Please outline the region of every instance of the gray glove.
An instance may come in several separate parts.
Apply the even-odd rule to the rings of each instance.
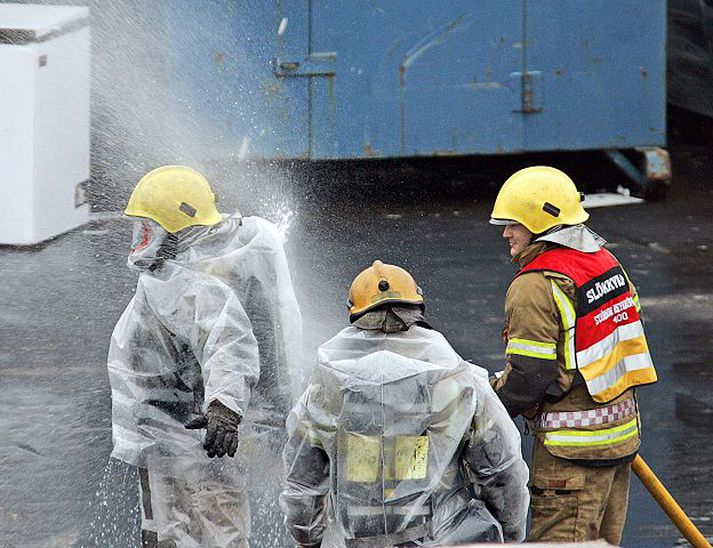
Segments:
[[[195,418],[185,425],[185,429],[195,429],[206,428],[206,435],[204,439],[203,447],[207,452],[208,457],[222,457],[226,454],[230,457],[234,457],[239,442],[238,433],[238,426],[242,419],[242,415],[234,412],[216,400],[210,403],[205,414]]]

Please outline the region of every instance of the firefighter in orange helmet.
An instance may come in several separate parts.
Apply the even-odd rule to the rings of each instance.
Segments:
[[[628,502],[630,467],[640,445],[640,417],[633,388],[657,381],[642,325],[637,292],[616,258],[602,246],[607,243],[584,225],[589,216],[582,206],[582,196],[570,178],[563,172],[547,166],[534,166],[516,172],[502,186],[491,214],[491,223],[504,226],[503,236],[509,243],[512,260],[520,267],[506,293],[505,312],[506,365],[502,375],[491,382],[511,416],[524,415],[535,437],[531,466],[531,541],[574,542],[602,538],[617,546],[621,540]]]
[[[350,289],[348,304],[351,324],[319,348],[317,366],[306,390],[286,421],[289,438],[283,453],[286,470],[285,487],[280,499],[288,529],[298,547],[363,548],[378,546],[423,546],[492,541],[523,541],[528,504],[527,469],[521,454],[519,433],[488,383],[486,370],[462,360],[441,334],[425,323],[422,293],[411,275],[400,267],[376,261],[356,277]]]

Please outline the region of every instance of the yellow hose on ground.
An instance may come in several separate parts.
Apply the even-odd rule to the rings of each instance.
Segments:
[[[669,517],[686,539],[696,548],[712,548],[710,543],[688,517],[680,506],[653,472],[640,455],[637,455],[631,464],[633,470],[653,497]]]

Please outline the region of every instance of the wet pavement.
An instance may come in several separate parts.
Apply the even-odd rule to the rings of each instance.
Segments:
[[[136,481],[132,470],[108,459],[111,448],[110,398],[105,362],[111,330],[131,296],[136,279],[124,264],[130,232],[129,222],[109,215],[32,250],[0,248],[0,339],[4,348],[0,356],[0,546],[136,546],[138,530]],[[353,275],[377,258],[409,268],[425,291],[429,318],[463,356],[494,370],[502,367],[503,346],[500,337],[503,295],[514,270],[498,229],[486,223],[501,172],[470,161],[445,170],[443,163],[418,163],[384,171],[382,164],[312,173],[310,181],[297,181],[289,192],[291,208],[298,214],[289,236],[288,252],[305,321],[306,356],[346,323],[345,294]],[[640,291],[648,339],[661,381],[639,391],[644,434],[641,454],[709,539],[713,534],[713,457],[707,443],[713,433],[713,371],[710,367],[713,344],[713,164],[710,145],[675,143],[671,147],[676,175],[668,201],[592,210],[591,227],[606,237]],[[634,477],[624,546],[671,546],[680,542],[680,535]],[[576,164],[577,178],[596,188],[601,182],[627,184],[602,156],[545,157],[555,165]],[[222,202],[224,208],[233,201],[242,203],[241,212],[271,215],[265,201],[247,186],[242,195]],[[282,525],[256,522],[257,532]],[[510,172],[527,159],[513,159]],[[268,513],[257,511],[255,521]]]

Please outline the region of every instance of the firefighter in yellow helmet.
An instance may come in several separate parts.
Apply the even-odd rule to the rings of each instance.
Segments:
[[[145,174],[132,193],[125,214],[134,219],[133,245],[128,260],[129,267],[139,273],[136,291],[114,329],[107,359],[112,392],[113,456],[139,468],[142,509],[142,546],[248,546],[251,523],[243,464],[235,460],[239,439],[265,470],[269,469],[274,450],[269,446],[280,442],[285,417],[291,404],[291,375],[299,366],[300,320],[280,235],[273,224],[258,217],[219,214],[209,183],[201,173],[184,166],[164,166]],[[258,422],[262,437],[254,433]]]
[[[524,537],[528,501],[527,468],[521,456],[519,433],[488,383],[486,370],[462,360],[443,337],[425,322],[423,294],[410,274],[401,268],[376,261],[356,277],[349,293],[350,325],[319,348],[317,365],[308,387],[288,417],[288,442],[283,452],[287,480],[280,499],[287,527],[297,546],[351,547],[444,545],[483,541],[521,541]]]
[[[493,381],[494,388],[512,417],[523,414],[535,436],[531,466],[531,541],[574,542],[603,538],[614,546],[620,544],[628,503],[630,465],[640,445],[640,416],[633,388],[657,381],[642,325],[637,292],[616,258],[602,246],[607,242],[584,225],[589,216],[581,204],[583,198],[568,175],[552,167],[536,166],[517,171],[503,184],[491,214],[491,223],[504,226],[503,236],[508,242],[512,259],[519,268],[506,293],[505,312],[506,365],[502,376]]]

